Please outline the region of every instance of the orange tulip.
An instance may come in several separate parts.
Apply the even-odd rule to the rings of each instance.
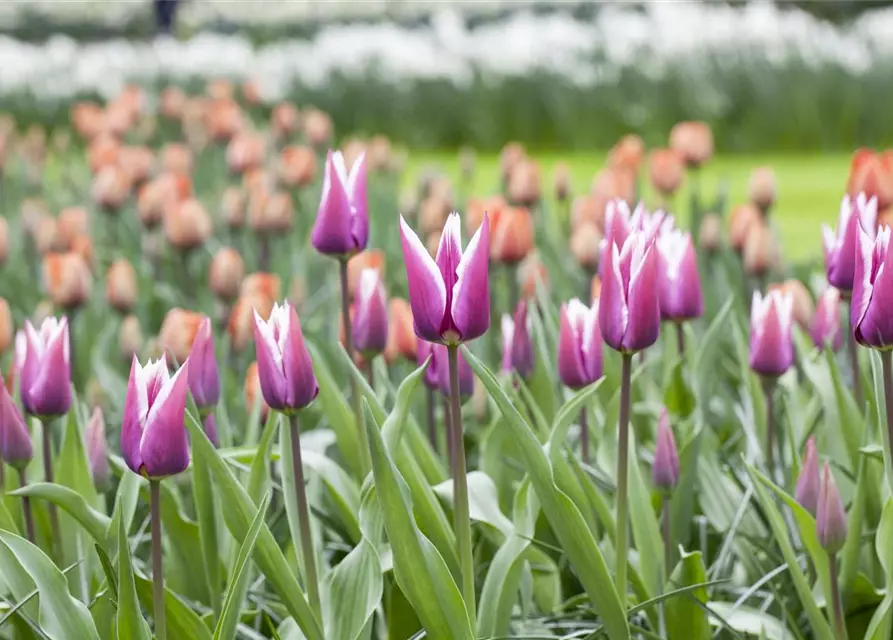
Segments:
[[[793,316],[795,320],[803,329],[808,331],[812,318],[815,312],[815,304],[811,294],[804,284],[799,280],[792,278],[780,283],[774,283],[768,286],[769,291],[778,290],[783,293],[787,293],[791,294],[793,301]]]
[[[749,199],[756,207],[765,212],[772,206],[776,199],[777,191],[775,175],[770,167],[758,167],[752,171],[748,186],[748,193]]]
[[[91,194],[95,203],[107,212],[117,212],[125,203],[129,197],[132,185],[128,173],[115,165],[109,165],[99,170],[92,183]]]
[[[507,205],[505,200],[500,194],[486,198],[470,198],[468,202],[465,214],[466,230],[469,235],[473,235],[483,222],[484,214],[487,213],[492,228],[494,218],[498,217],[500,213]],[[443,223],[439,226],[442,230]]]
[[[594,176],[590,191],[592,195],[597,196],[602,203],[602,211],[609,200],[617,198],[621,199],[631,205],[635,199],[636,193],[636,173],[620,168],[607,168],[600,171]]]
[[[67,309],[74,309],[81,305],[89,298],[92,288],[92,278],[88,265],[80,254],[73,252],[65,253],[49,253],[44,257],[43,266],[43,279],[45,288],[55,306]]]
[[[84,207],[64,207],[60,212],[58,217],[56,230],[58,234],[60,243],[64,248],[69,249],[75,237],[89,233],[89,216],[88,212]]]
[[[767,273],[777,262],[777,249],[774,237],[767,223],[761,219],[748,228],[742,255],[745,272],[750,275],[761,276]]]
[[[181,175],[188,176],[192,174],[193,158],[191,150],[184,144],[180,143],[168,143],[162,147],[160,154],[160,165],[161,171]]]
[[[92,138],[87,150],[88,163],[92,173],[96,174],[105,167],[112,165],[116,165],[118,162],[121,146],[120,142],[115,138],[111,136],[102,134]]]
[[[161,93],[159,99],[159,111],[163,117],[173,120],[180,120],[183,114],[187,100],[187,96],[182,90],[177,87],[167,87]]]
[[[309,185],[314,181],[317,171],[317,162],[316,155],[312,148],[305,146],[287,146],[281,151],[279,162],[279,180],[285,187],[301,187]]]
[[[333,127],[331,117],[327,114],[317,109],[310,109],[304,113],[304,120],[303,124],[305,136],[312,147],[319,147],[325,145],[331,140]]]
[[[610,169],[627,172],[634,175],[637,174],[645,155],[645,146],[643,140],[638,135],[632,134],[627,134],[609,151],[607,164]]]
[[[206,85],[205,92],[212,100],[231,100],[234,95],[234,89],[231,81],[218,78],[210,80]]]
[[[500,169],[500,174],[503,182],[507,183],[516,165],[526,157],[526,152],[523,146],[517,142],[510,142],[504,146],[500,153],[499,163]]]
[[[257,106],[263,103],[262,91],[260,85],[256,79],[249,79],[244,81],[241,88],[243,99],[248,105]]]
[[[864,192],[869,197],[877,197],[879,211],[885,209],[893,203],[893,150],[878,152],[865,148],[860,148],[853,155],[847,187],[847,191],[852,197]]]
[[[346,167],[352,167],[362,154],[366,153],[366,145],[363,140],[356,138],[350,138],[342,145],[342,153],[344,161]]]
[[[58,234],[58,225],[56,219],[47,214],[42,216],[34,227],[32,234],[32,238],[37,252],[42,255],[52,251],[59,251],[64,248]]]
[[[290,103],[283,102],[274,106],[271,113],[271,129],[275,137],[280,139],[291,137],[297,129],[300,123],[300,114],[296,107]]]
[[[178,365],[184,363],[188,357],[198,330],[205,317],[203,314],[173,307],[165,316],[158,337],[159,345],[165,353],[169,353]]]
[[[246,406],[249,413],[252,412],[257,403],[259,403],[260,409],[260,417],[261,421],[265,421],[269,412],[269,407],[266,403],[261,392],[259,379],[257,362],[251,362],[247,370],[244,389]]]
[[[128,315],[123,320],[119,329],[118,340],[119,350],[125,362],[130,362],[134,355],[139,355],[142,350],[143,344],[143,335],[139,320],[135,315]]]
[[[145,146],[125,146],[120,149],[119,156],[119,166],[129,175],[129,179],[132,184],[142,184],[150,177],[155,163],[155,156],[152,150]]]
[[[527,159],[522,159],[515,164],[510,173],[507,188],[509,202],[533,207],[541,198],[541,182],[539,166],[534,161]]]
[[[670,147],[681,155],[683,161],[690,167],[699,167],[712,157],[714,149],[712,132],[708,124],[698,121],[679,122],[670,131]]]
[[[389,303],[389,328],[387,344],[384,353],[385,360],[389,363],[396,361],[398,357],[402,357],[414,363],[417,356],[417,337],[415,333],[412,313],[409,303],[403,298],[390,298]]]
[[[739,252],[743,251],[751,226],[762,223],[762,216],[759,210],[751,204],[744,204],[736,206],[732,210],[729,219],[729,241],[732,248]]]
[[[0,297],[0,356],[7,352],[13,344],[15,332],[13,320],[9,304],[4,298]]]
[[[71,113],[71,121],[75,130],[83,139],[88,141],[93,139],[103,131],[105,127],[104,122],[104,114],[103,110],[99,105],[89,102],[77,102],[72,106]]]
[[[292,228],[293,206],[289,193],[284,191],[277,191],[264,198],[264,204],[253,208],[249,208],[249,224],[254,231],[261,233],[270,233],[287,232]]]
[[[265,145],[263,140],[260,136],[250,133],[238,133],[231,138],[226,149],[226,162],[231,173],[239,174],[258,167],[263,163],[265,152]]]
[[[222,216],[226,223],[231,228],[239,228],[244,224],[246,199],[243,191],[237,187],[229,187],[224,190],[221,201],[221,210]]]
[[[490,219],[491,240],[490,255],[493,261],[504,264],[516,264],[526,257],[534,245],[534,228],[532,216],[526,208],[520,208],[506,207],[496,214]]]
[[[580,228],[587,225],[593,225],[600,233],[604,229],[607,200],[601,196],[597,195],[582,195],[576,197],[572,203],[571,212],[571,228],[575,231]]]
[[[131,263],[123,257],[112,262],[106,275],[106,297],[111,307],[122,313],[128,313],[135,305],[138,293],[137,275]]]
[[[230,302],[238,296],[245,273],[244,262],[239,252],[233,248],[223,247],[215,254],[211,262],[209,270],[209,286],[216,296],[225,301]]]
[[[421,202],[419,213],[419,228],[423,234],[432,234],[439,233],[443,228],[450,211],[449,206],[443,199],[430,196]]]
[[[521,286],[522,295],[526,298],[530,298],[536,295],[537,287],[541,286],[548,290],[548,280],[549,278],[547,268],[542,264],[536,251],[532,251],[518,266],[516,276]]]
[[[92,269],[93,261],[93,245],[91,237],[85,234],[82,234],[74,237],[71,242],[71,251],[79,255],[87,266],[87,267]]]
[[[163,216],[163,225],[166,238],[170,244],[179,250],[186,251],[194,249],[204,244],[213,231],[211,219],[200,201],[193,199],[188,199],[171,206],[166,209]]]
[[[370,249],[357,253],[348,260],[347,268],[348,272],[348,291],[351,301],[353,299],[359,283],[360,275],[364,269],[371,268],[379,271],[383,276],[385,265],[385,256],[384,252],[378,249]]]
[[[242,294],[236,301],[229,317],[228,330],[234,351],[240,351],[247,347],[254,339],[254,324],[253,315],[255,309],[263,319],[268,319],[273,308],[273,299],[261,294]]]
[[[650,179],[655,190],[664,197],[670,196],[678,190],[684,178],[684,156],[674,149],[653,149],[649,156]]]
[[[149,229],[155,228],[162,221],[165,211],[189,196],[191,191],[191,184],[186,177],[171,173],[163,173],[140,187],[137,193],[137,213],[140,220],[145,227]]]
[[[240,293],[243,296],[261,295],[268,298],[271,302],[279,299],[281,294],[281,281],[278,275],[262,272],[255,272],[246,276],[242,282]]]
[[[221,99],[212,101],[206,118],[208,135],[216,142],[227,142],[243,130],[245,125],[242,112],[238,104],[230,99]]]
[[[593,271],[597,269],[601,255],[600,246],[603,236],[597,225],[587,222],[580,225],[574,229],[570,239],[570,250],[578,264],[588,270]]]

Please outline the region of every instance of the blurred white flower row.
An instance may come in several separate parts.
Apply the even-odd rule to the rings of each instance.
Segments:
[[[458,84],[468,83],[477,72],[489,77],[545,71],[561,74],[578,85],[593,86],[613,80],[630,65],[656,79],[670,71],[697,74],[709,63],[756,61],[778,66],[797,61],[811,67],[838,66],[853,74],[865,73],[874,65],[893,59],[893,10],[872,11],[846,27],[835,27],[797,10],[782,10],[772,3],[752,3],[740,8],[692,3],[655,3],[648,4],[643,11],[628,10],[621,5],[606,5],[593,22],[582,22],[566,14],[537,15],[520,11],[503,21],[468,30],[459,13],[445,8],[434,15],[429,27],[405,28],[388,22],[327,26],[310,40],[291,39],[255,47],[244,36],[202,33],[184,42],[163,37],[147,43],[115,40],[98,43],[79,43],[67,37],[55,36],[41,46],[0,37],[0,93],[28,92],[44,100],[63,99],[78,93],[94,91],[106,96],[115,95],[126,82],[179,81],[217,77],[256,79],[266,99],[275,100],[297,84],[321,86],[335,73],[354,76],[372,73],[395,83],[422,78],[446,78]],[[219,7],[252,3],[214,3]],[[69,3],[80,7],[93,3]]]

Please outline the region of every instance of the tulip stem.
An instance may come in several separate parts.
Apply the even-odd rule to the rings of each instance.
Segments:
[[[581,460],[584,465],[588,465],[590,460],[589,451],[589,437],[586,408],[582,407],[580,414],[580,436]]]
[[[675,322],[676,328],[678,355],[680,359],[684,358],[685,352],[685,337],[684,326],[682,322]]]
[[[888,435],[886,444],[888,448],[887,454],[891,461],[891,465],[893,465],[893,431],[893,358],[890,350],[882,350],[880,353],[882,363],[884,388],[885,394],[885,406],[887,427]]]
[[[151,528],[152,572],[155,637],[159,640],[166,640],[166,617],[163,566],[162,535],[160,480],[150,478],[150,506]]]
[[[375,379],[373,365],[373,359],[369,359],[369,360],[366,364],[366,375],[368,383],[373,392],[375,391]]]
[[[30,499],[28,496],[24,496],[22,500],[24,518],[28,541],[35,545],[35,530]],[[25,488],[27,484],[26,472],[25,468],[20,468],[19,473],[20,487]]]
[[[310,605],[318,621],[322,622],[322,614],[314,549],[310,525],[310,518],[305,486],[305,482],[300,443],[300,430],[299,419],[297,413],[292,413],[289,417],[294,488],[297,501],[302,554],[304,569],[304,585],[307,592]]]
[[[433,388],[428,387],[426,388],[427,416],[427,423],[429,440],[433,449],[436,453],[438,448],[437,443],[437,434],[435,418],[435,403],[436,401]]]
[[[671,574],[671,557],[672,553],[670,501],[670,494],[665,494],[662,501],[663,533],[665,568],[664,582],[668,581]]]
[[[472,628],[476,628],[476,614],[474,568],[471,528],[468,497],[467,476],[461,413],[459,383],[458,358],[458,345],[448,345],[449,370],[450,376],[451,422],[449,429],[451,433],[450,444],[452,450],[453,468],[454,528],[458,546],[461,571],[461,589]]]
[[[775,431],[774,402],[774,398],[775,380],[771,378],[763,378],[763,384],[766,412],[766,465],[769,476],[774,482],[776,479],[774,457]]]
[[[47,420],[41,422],[42,426],[42,446],[44,470],[44,478],[46,482],[50,483],[54,482],[52,463],[52,449],[51,422]],[[50,501],[48,508],[53,538],[51,545],[53,548],[57,543],[57,541],[61,541],[56,506]]]
[[[852,382],[854,395],[860,410],[863,410],[863,397],[861,385],[861,380],[858,355],[858,348],[852,331],[847,331],[847,345],[852,374]],[[850,326],[852,326],[852,306],[848,304],[850,311]]]
[[[844,616],[839,586],[839,574],[836,554],[829,552],[828,555],[830,579],[831,596],[833,605],[833,611],[835,631],[835,637],[841,640],[845,640],[847,636]]]
[[[443,402],[444,423],[445,427],[444,431],[445,439],[445,448],[447,452],[448,462],[451,475],[455,477],[455,455],[454,448],[452,444],[452,413],[450,409],[450,398],[444,397]]]
[[[363,477],[371,470],[371,459],[368,438],[365,428],[365,423],[359,390],[356,378],[350,374],[351,396],[360,442],[360,470]],[[345,334],[345,349],[352,360],[354,356],[352,330],[350,312],[350,301],[348,287],[348,263],[347,259],[341,259],[339,263],[340,273],[342,315]]]
[[[615,543],[616,551],[616,565],[615,578],[617,591],[624,609],[626,608],[627,594],[628,521],[627,488],[628,464],[628,451],[630,408],[631,374],[632,353],[622,353],[622,359],[618,443],[617,476],[616,531]]]

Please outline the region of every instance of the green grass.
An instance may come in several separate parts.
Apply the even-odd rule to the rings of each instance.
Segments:
[[[703,169],[701,179],[702,194],[709,202],[721,182],[728,183],[730,206],[745,201],[750,171],[757,166],[771,166],[776,173],[779,195],[772,216],[781,234],[781,241],[785,257],[792,262],[821,258],[821,223],[836,224],[840,200],[844,191],[850,158],[848,154],[802,155],[730,155],[717,157]],[[553,169],[557,162],[566,161],[572,168],[575,193],[582,193],[588,189],[594,174],[603,166],[605,153],[596,153],[563,155],[551,154],[533,156],[541,163],[544,194],[551,195]],[[457,182],[460,172],[457,153],[411,154],[406,178],[412,182],[425,169],[433,167],[444,171]],[[472,194],[485,195],[496,191],[499,183],[497,154],[478,155]],[[689,193],[687,184],[676,197],[677,207],[684,212],[688,211]],[[656,205],[657,199],[647,190],[644,198],[649,204]]]

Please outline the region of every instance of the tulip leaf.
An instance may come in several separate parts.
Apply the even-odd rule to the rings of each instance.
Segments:
[[[887,421],[885,402],[875,402],[876,418],[876,424],[881,434],[882,439],[885,475],[889,490],[893,494],[893,453],[891,453],[891,446],[889,430],[885,428]],[[882,376],[882,366],[881,357],[877,351],[868,349],[869,353],[875,397],[880,399],[885,397],[885,386]]]
[[[711,630],[704,606],[708,599],[707,589],[702,586],[683,596],[669,599],[666,603],[667,630],[670,640],[710,640]],[[707,577],[701,552],[683,553],[682,558],[670,577],[669,588],[674,589],[707,583]]]
[[[263,496],[269,491],[271,482],[270,473],[270,457],[275,435],[278,431],[278,414],[271,411],[267,420],[250,467],[247,489],[247,493],[253,503],[259,504]]]
[[[846,445],[846,449],[849,455],[850,468],[854,470],[858,467],[859,460],[858,449],[860,444],[863,439],[863,435],[860,431],[865,423],[861,409],[857,404],[849,388],[844,383],[839,370],[834,352],[827,348],[825,352],[837,406],[837,415],[838,421],[836,425],[840,432]]]
[[[664,394],[664,404],[669,412],[679,417],[686,418],[692,414],[696,407],[696,399],[686,379],[685,374],[686,364],[684,359],[680,359],[676,361],[669,374],[670,378]]]
[[[263,524],[269,502],[269,493],[261,501],[247,534],[239,549],[237,558],[230,576],[224,600],[213,636],[213,640],[225,640],[236,637],[236,630],[239,623],[242,603],[251,573],[248,569],[248,563],[254,551]]]
[[[759,503],[763,510],[775,540],[779,547],[788,566],[788,570],[815,637],[821,640],[833,640],[832,631],[815,601],[806,578],[801,570],[794,550],[790,542],[784,518],[765,488],[771,481],[764,479],[760,473],[748,463],[745,468],[750,477],[753,489]],[[794,514],[802,535],[805,527],[799,523],[812,517],[801,508],[802,513],[798,516],[796,510]],[[808,551],[813,543],[817,544],[814,524],[812,530],[813,541],[805,539]],[[825,557],[824,573],[828,574],[827,553]],[[776,492],[784,499],[785,494],[779,488]],[[822,568],[817,566],[817,572],[822,575]],[[815,562],[816,555],[811,552],[811,556]],[[822,584],[828,584],[825,579]]]
[[[521,446],[530,479],[543,510],[602,621],[611,640],[628,639],[630,635],[625,612],[599,548],[581,513],[568,496],[556,487],[548,458],[533,433],[493,375],[468,349],[464,348],[465,357],[507,420],[507,424]]]
[[[396,581],[415,611],[427,632],[427,637],[437,640],[471,640],[475,636],[458,588],[446,564],[434,545],[421,532],[412,518],[413,508],[409,489],[387,452],[377,421],[370,410],[367,423],[376,493],[391,545]]]
[[[496,487],[491,478],[481,471],[472,471],[467,474],[467,484],[469,503],[470,519],[485,523],[493,527],[507,537],[514,534],[514,525],[502,512],[499,507]],[[434,487],[434,491],[443,498],[453,504],[453,490],[452,481],[449,480]]]
[[[551,457],[560,456],[571,424],[580,417],[581,412],[590,404],[601,386],[604,378],[601,378],[595,382],[576,392],[559,410],[554,419],[548,441],[548,450]]]
[[[72,516],[86,531],[92,538],[101,544],[105,544],[106,536],[112,519],[88,505],[86,499],[80,494],[66,486],[53,483],[38,482],[29,484],[9,493],[11,495],[44,499],[58,506]]]
[[[693,380],[695,385],[695,394],[699,401],[699,409],[704,412],[713,396],[713,391],[719,381],[719,376],[716,375],[717,365],[716,361],[722,344],[729,332],[727,317],[731,313],[735,300],[735,296],[729,296],[725,304],[712,320],[709,326],[698,341],[697,349],[693,350],[694,358],[692,365]]]
[[[643,478],[638,460],[634,430],[630,428],[630,439],[628,453],[629,518],[632,532],[639,558],[639,573],[647,588],[647,599],[661,593],[661,588],[667,574],[667,569],[664,565],[662,536],[657,518],[651,504],[651,494],[648,486]]]
[[[207,463],[220,493],[221,503],[227,506],[223,510],[224,521],[231,534],[241,544],[246,538],[257,509],[247,492],[232,474],[227,465],[207,438],[201,425],[190,412],[186,413],[186,424],[191,436],[193,449],[202,449],[201,459]],[[323,636],[319,623],[314,617],[307,601],[283,553],[268,527],[263,525],[254,554],[255,562],[283,603],[288,611],[295,619],[308,640],[322,640]]]
[[[141,483],[145,483],[145,480],[125,467],[123,467],[123,473],[119,483],[110,523],[103,538],[94,538],[96,543],[107,546],[106,541],[117,541],[117,533],[118,521],[122,519],[126,531],[130,530],[136,510]],[[113,457],[112,462],[116,464]]]
[[[761,610],[741,605],[733,605],[726,602],[712,601],[707,604],[710,611],[723,620],[731,629],[749,636],[756,636],[770,640],[788,640],[793,637],[781,620]]]
[[[686,546],[689,541],[697,493],[697,482],[703,430],[698,428],[681,446],[679,454],[680,477],[676,487],[673,492],[670,503],[671,513],[671,567],[676,555],[676,549],[679,545]]]
[[[321,478],[328,491],[330,498],[348,537],[352,543],[358,543],[361,538],[358,516],[360,505],[360,498],[359,491],[353,478],[333,460],[304,446],[305,434],[301,434],[302,458],[306,470],[310,470]]]
[[[151,640],[152,634],[141,612],[135,584],[126,528],[123,519],[118,519],[118,546],[117,599],[116,630],[118,637],[139,640]]]
[[[382,571],[378,554],[374,546],[364,538],[357,545],[337,566],[327,577],[325,587],[326,598],[323,602],[323,613],[326,637],[353,640],[361,636],[365,627],[375,611],[381,600],[383,590]]]
[[[197,640],[211,640],[211,633],[208,627],[199,615],[194,611],[171,589],[165,586],[166,627],[168,638],[187,638]],[[135,574],[135,582],[138,596],[143,607],[148,610],[153,609],[153,584],[151,580]]]
[[[220,555],[218,543],[218,511],[213,488],[212,480],[207,465],[200,458],[202,450],[196,450],[192,466],[192,480],[193,496],[198,527],[198,532],[208,596],[215,613],[219,615],[221,593],[220,572]]]
[[[10,532],[0,531],[0,541],[15,557],[33,581],[39,594],[39,610],[38,621],[42,631],[52,640],[66,640],[72,638],[100,640],[94,623],[87,607],[69,593],[66,577],[40,549],[26,540]]]
[[[888,498],[884,505],[880,521],[875,538],[876,552],[884,570],[887,585],[893,584],[893,548],[889,542],[893,537],[893,498]],[[888,640],[893,632],[893,591],[888,587],[883,599],[871,619],[864,636],[865,640]]]

